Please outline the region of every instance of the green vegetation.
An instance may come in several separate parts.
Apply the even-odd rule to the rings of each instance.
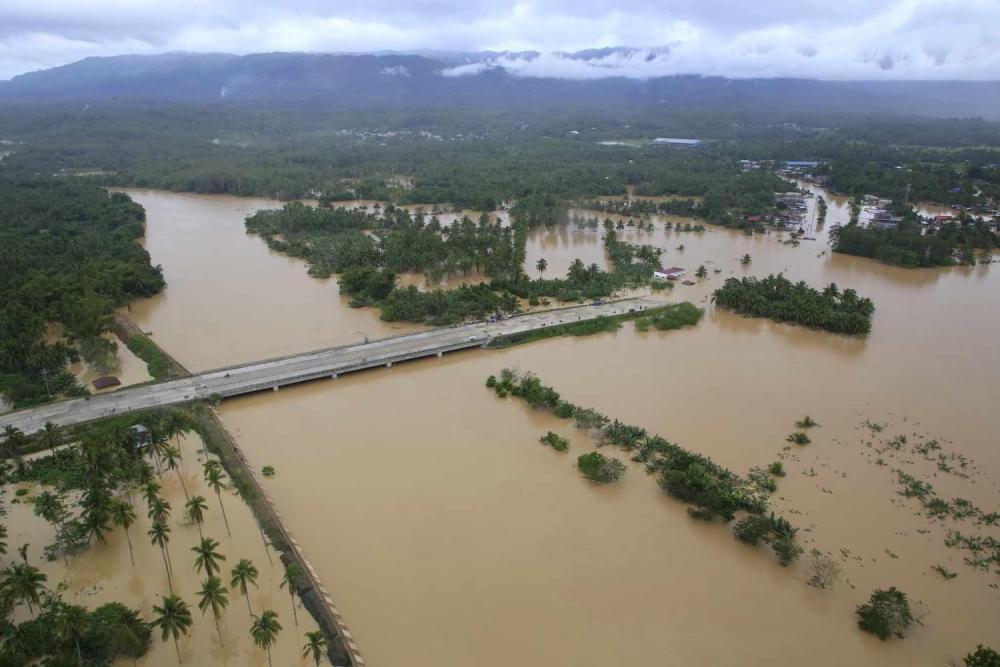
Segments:
[[[802,429],[808,429],[821,426],[816,422],[807,414],[803,419],[795,422],[796,427]]]
[[[786,441],[791,442],[795,444],[802,445],[806,445],[811,443],[811,440],[806,433],[802,432],[794,432],[786,438]]]
[[[776,461],[769,465],[768,471],[773,475],[780,477],[784,477],[786,474],[782,461]]]
[[[143,335],[136,334],[130,337],[127,342],[127,347],[138,357],[146,362],[149,375],[158,380],[169,377],[173,374],[173,365],[169,358],[151,341]]]
[[[269,465],[262,466],[261,474],[265,477],[269,478],[275,476],[275,471],[274,467]]]
[[[871,318],[875,307],[869,299],[860,298],[852,288],[841,291],[834,283],[820,292],[810,287],[803,282],[793,283],[780,274],[761,279],[751,277],[727,279],[722,288],[715,291],[712,298],[717,305],[752,317],[767,317],[778,322],[790,322],[824,329],[835,333],[866,334],[871,331]]]
[[[768,517],[762,514],[749,514],[735,523],[733,531],[735,536],[740,540],[748,544],[757,545],[761,543],[770,544],[778,558],[780,564],[787,565],[795,561],[802,552],[802,548],[795,543],[794,539],[798,529],[792,527],[788,521],[771,513]]]
[[[549,430],[546,435],[539,438],[540,442],[548,445],[557,451],[563,452],[568,450],[569,446],[569,440]]]
[[[910,268],[921,267],[948,266],[958,263],[975,263],[973,249],[991,249],[1000,245],[1000,239],[985,223],[964,218],[961,223],[944,224],[934,233],[922,234],[921,225],[912,212],[906,215],[895,229],[883,229],[852,224],[834,227],[830,232],[830,242],[835,252],[872,258],[884,262]]]
[[[593,451],[578,457],[577,464],[579,469],[584,476],[591,481],[598,484],[612,483],[619,480],[624,474],[626,470],[625,464],[616,459],[606,457],[599,452]]]
[[[877,589],[872,593],[868,602],[858,606],[856,612],[859,627],[865,631],[877,635],[880,639],[885,640],[893,636],[904,638],[907,630],[919,621],[912,614],[906,594],[893,587],[886,590]]]
[[[144,210],[121,193],[110,194],[88,183],[66,179],[11,180],[0,175],[0,366],[0,392],[18,407],[30,406],[58,397],[87,393],[63,367],[83,352],[98,366],[112,365],[113,349],[100,337],[109,330],[111,310],[137,297],[154,295],[165,285],[159,268],[151,266],[148,253],[136,242],[144,233]],[[68,342],[45,342],[46,327],[51,321],[63,325]]]
[[[12,626],[0,651],[0,664],[11,665],[44,664],[109,666],[121,658],[137,659],[144,656],[150,644],[151,626],[142,619],[138,611],[116,602],[107,603],[92,610],[62,601],[57,593],[47,591],[42,594],[37,616]]]
[[[636,321],[636,327],[642,330],[646,330],[651,326],[659,330],[672,330],[696,325],[704,314],[704,310],[689,302],[684,302],[663,307],[658,309],[644,312]]]
[[[613,420],[593,409],[575,405],[563,399],[554,388],[544,385],[533,373],[520,374],[511,369],[504,369],[499,376],[490,376],[485,383],[501,398],[511,395],[525,400],[531,407],[550,411],[559,419],[573,419],[577,427],[596,438],[599,446],[613,445],[631,453],[632,460],[643,465],[646,473],[656,476],[660,487],[671,496],[689,504],[689,514],[696,518],[707,520],[719,517],[727,522],[733,520],[739,511],[760,517],[767,509],[769,495],[776,486],[764,471],[756,469],[745,478],[740,477],[706,457],[693,453],[657,435],[651,435],[643,428]],[[769,520],[769,541],[781,563],[786,564],[795,560],[803,550],[795,543],[795,530],[783,519],[772,516]],[[607,457],[584,455],[581,459],[584,474],[593,473],[600,478],[606,461],[616,461]]]
[[[989,647],[978,645],[976,650],[964,657],[964,661],[965,667],[1000,667],[1000,653]]]

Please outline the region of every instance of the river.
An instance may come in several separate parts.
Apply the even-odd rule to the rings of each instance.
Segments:
[[[825,230],[850,216],[845,200],[830,196],[826,227],[806,231],[817,240],[787,246],[788,234],[753,235],[711,227],[704,233],[664,232],[658,215],[654,233],[627,232],[626,239],[665,246],[664,265],[709,269],[709,278],[676,287],[666,298],[692,300],[709,311],[698,328],[641,334],[628,324],[617,333],[578,339],[554,339],[501,351],[476,351],[225,402],[221,411],[254,466],[274,465],[278,474],[265,484],[341,609],[369,665],[691,665],[801,664],[936,665],[958,660],[978,643],[997,643],[1000,603],[996,575],[971,569],[943,541],[949,527],[999,536],[963,523],[930,522],[896,492],[893,467],[929,479],[944,499],[962,495],[989,511],[998,509],[1000,398],[1000,277],[994,266],[909,271],[827,252]],[[195,369],[401,332],[368,309],[348,309],[331,281],[308,278],[303,262],[278,255],[242,230],[243,216],[274,201],[129,191],[148,211],[147,247],[170,285],[162,295],[133,306],[132,317],[180,361]],[[696,522],[635,465],[614,488],[594,488],[578,477],[573,463],[592,444],[567,424],[486,391],[483,380],[507,365],[534,371],[569,399],[649,429],[742,473],[786,456],[773,507],[801,528],[799,542],[833,555],[845,573],[832,591],[808,587],[806,562],[782,569],[765,549],[742,546],[723,525]],[[708,297],[726,276],[780,272],[818,287],[833,281],[875,300],[873,334],[856,339],[715,311]],[[857,631],[852,611],[875,588],[895,585],[907,592],[926,616],[906,640],[883,642]],[[531,234],[527,270],[543,256],[556,276],[575,258],[605,263],[599,232],[568,228]],[[925,434],[973,461],[969,479],[946,474],[909,450]],[[785,438],[805,413],[819,421],[810,445],[784,451]],[[558,454],[536,442],[550,428],[571,438],[570,454]],[[905,433],[909,444],[900,452],[873,453],[879,442]],[[960,575],[947,581],[929,569],[937,563]],[[865,420],[885,425],[881,434],[863,426]]]

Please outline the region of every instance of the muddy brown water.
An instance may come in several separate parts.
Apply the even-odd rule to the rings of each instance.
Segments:
[[[660,216],[655,233],[626,232],[627,239],[666,247],[663,264],[711,272],[694,286],[677,285],[665,298],[692,300],[708,310],[699,327],[675,332],[638,332],[629,324],[617,333],[579,339],[555,339],[502,351],[476,351],[225,402],[221,412],[254,465],[278,468],[268,488],[343,613],[369,665],[510,664],[592,665],[789,664],[939,665],[957,661],[978,643],[999,644],[1000,610],[997,575],[974,570],[942,542],[949,527],[984,534],[967,524],[931,523],[896,493],[891,467],[899,466],[932,482],[944,497],[963,496],[988,509],[998,510],[1000,359],[1000,274],[991,266],[909,271],[827,252],[825,231],[850,215],[846,200],[831,196],[825,228],[807,225],[808,241],[786,246],[787,234],[753,235],[713,227],[704,233],[664,233]],[[263,242],[243,233],[242,218],[253,206],[277,206],[275,202],[132,191],[149,213],[147,245],[171,283],[163,296],[133,310],[162,346],[195,368],[350,340],[366,329],[371,336],[399,332],[378,321],[373,311],[346,309],[333,282],[308,278],[302,262],[269,252]],[[803,546],[831,553],[845,571],[832,592],[808,587],[805,562],[782,569],[768,552],[738,544],[723,525],[695,522],[634,465],[614,488],[595,488],[578,477],[573,460],[593,445],[570,425],[488,393],[482,381],[506,365],[534,371],[572,400],[661,434],[742,473],[787,455],[773,505],[799,527]],[[780,272],[818,287],[834,281],[876,301],[873,334],[859,340],[713,310],[708,297],[725,277]],[[924,623],[904,641],[881,642],[858,631],[851,612],[873,589],[894,584],[920,602]],[[877,466],[864,420],[887,424],[882,436],[929,436],[973,460],[976,471],[968,481],[940,472],[911,453]],[[531,235],[527,270],[543,255],[555,276],[575,258],[605,262],[599,233],[569,229]],[[810,433],[813,444],[783,452],[786,437],[805,413],[823,425]],[[549,429],[571,437],[571,453],[559,455],[536,442]],[[960,575],[947,582],[929,569],[938,562]]]

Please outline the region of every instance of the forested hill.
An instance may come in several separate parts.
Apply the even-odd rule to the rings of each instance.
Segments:
[[[579,80],[517,76],[500,67],[480,67],[472,75],[444,76],[458,62],[486,63],[493,54],[359,55],[276,53],[246,55],[170,53],[161,55],[90,58],[66,66],[25,74],[0,83],[0,102],[129,102],[153,100],[192,103],[298,105],[305,101],[333,110],[377,108],[403,110],[451,108],[505,110],[524,107],[559,108],[575,105],[593,109],[638,108],[673,110],[767,111],[920,115],[939,117],[980,117],[1000,120],[1000,82],[952,82],[942,81],[844,82],[797,79],[726,79],[717,77],[675,76],[646,79],[611,78]],[[589,58],[589,51],[568,57]]]

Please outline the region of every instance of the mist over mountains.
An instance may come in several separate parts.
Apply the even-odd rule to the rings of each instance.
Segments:
[[[829,81],[783,78],[733,79],[692,75],[655,76],[655,62],[670,53],[664,49],[607,48],[568,53],[427,51],[417,54],[390,53],[358,54],[266,53],[240,56],[222,53],[175,53],[88,58],[71,64],[18,76],[0,83],[0,103],[115,103],[146,102],[277,106],[310,104],[333,110],[459,108],[508,110],[523,107],[641,108],[645,109],[809,112],[917,115],[939,117],[1000,119],[1000,81]]]

